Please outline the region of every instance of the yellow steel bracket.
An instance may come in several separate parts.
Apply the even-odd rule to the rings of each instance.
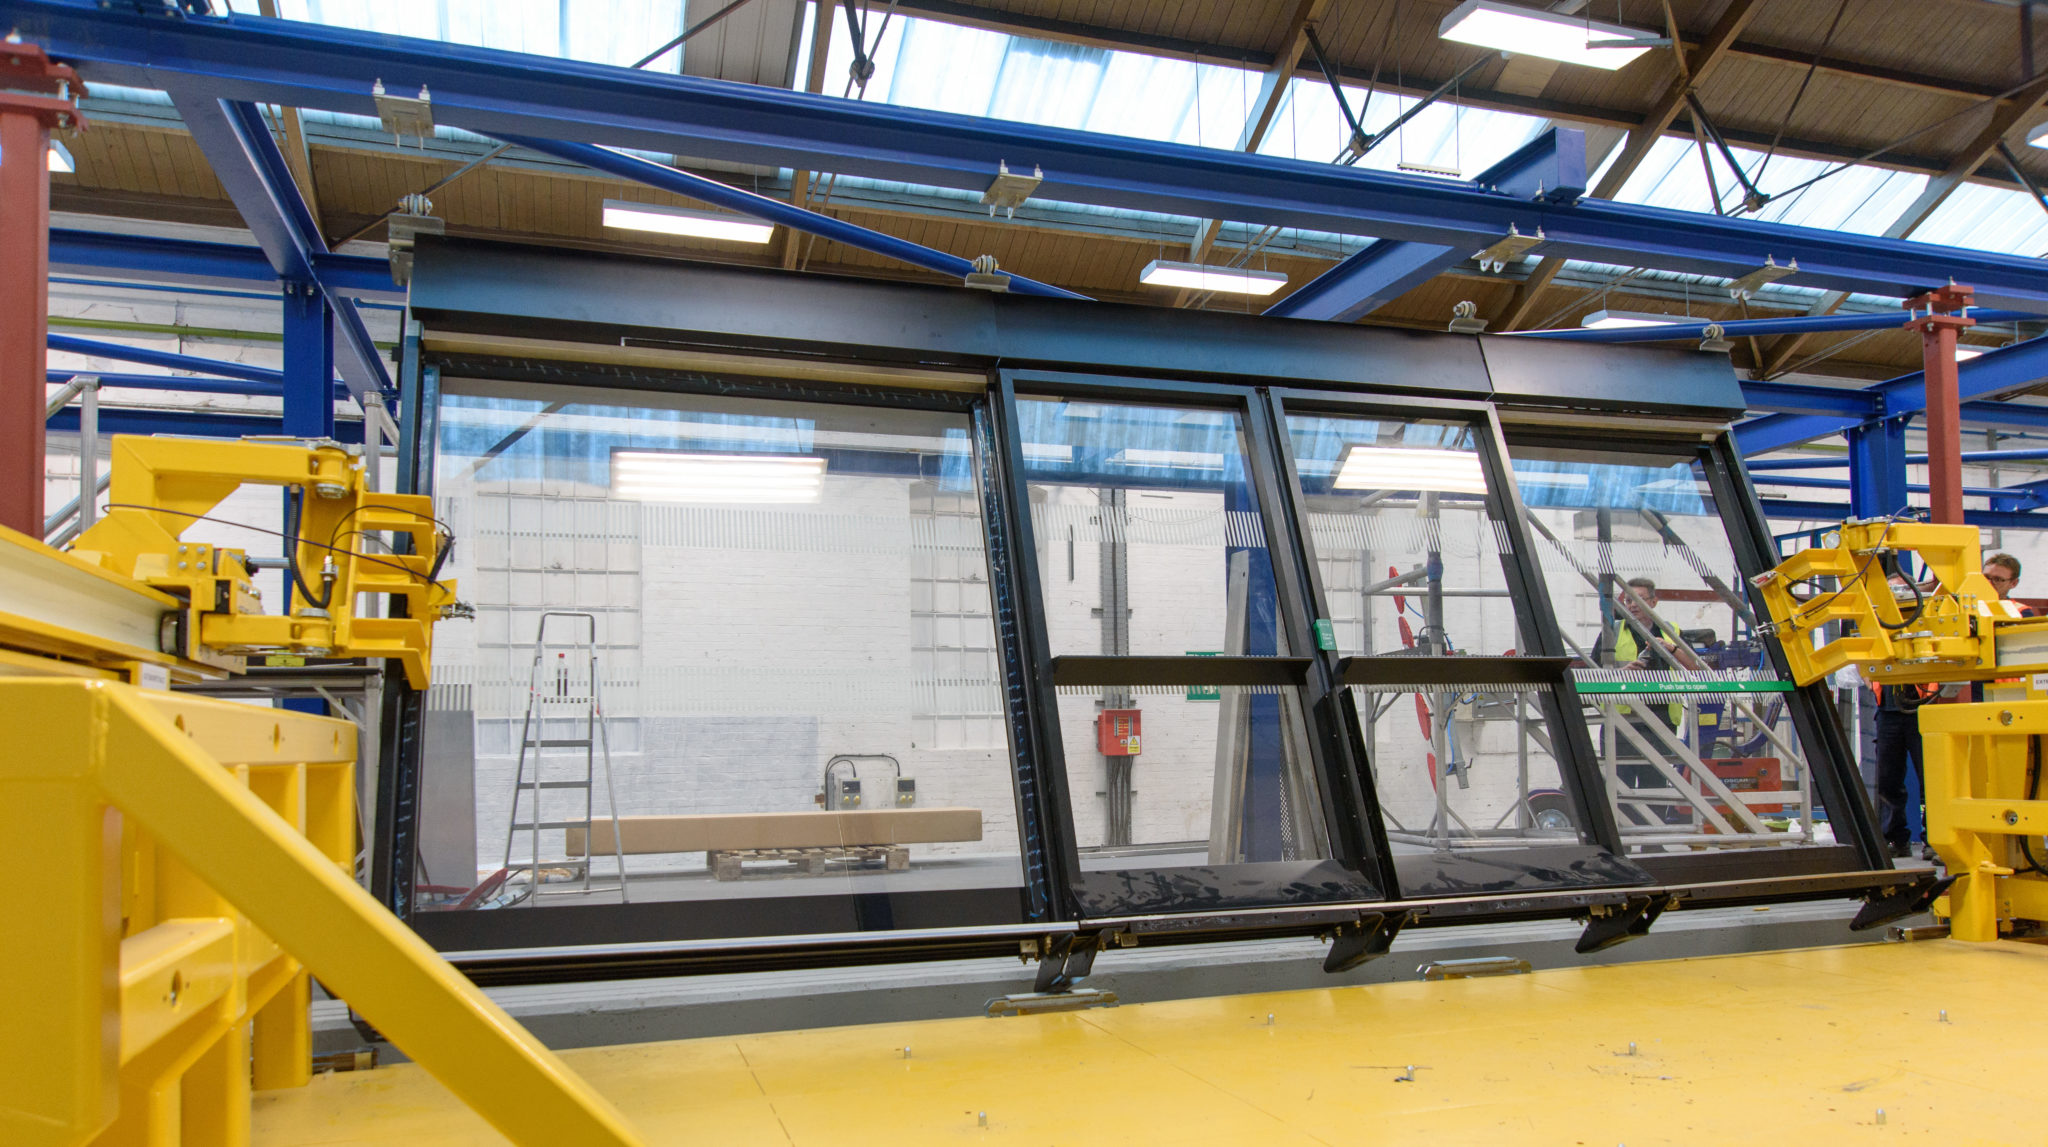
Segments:
[[[1940,854],[1948,871],[1958,877],[1946,896],[1952,938],[1974,941],[1994,941],[2016,921],[2048,922],[2048,876],[2030,869],[2022,838],[2031,838],[2034,860],[2048,860],[2039,842],[2048,832],[2048,800],[2027,797],[2041,782],[2031,774],[2043,764],[2033,753],[2034,738],[2048,734],[2048,700],[1927,706],[1920,710],[1928,842]]]
[[[1857,665],[1869,680],[1908,683],[1962,681],[1996,676],[1994,629],[2021,617],[2016,606],[2000,600],[1979,567],[1979,537],[1975,527],[1880,520],[1847,522],[1827,536],[1826,544],[1797,552],[1754,580],[1770,617],[1769,631],[1778,637],[1796,683],[1808,685],[1847,665]],[[1917,610],[1909,592],[1903,598],[1886,579],[1884,560],[1887,556],[1917,554],[1934,578],[1934,587],[1923,591]],[[1818,639],[1831,623],[1843,623],[1838,636],[1822,642]]]
[[[0,1142],[15,1147],[113,1142],[243,1144],[249,1139],[250,1088],[300,1085],[308,1079],[307,972],[315,975],[504,1135],[521,1144],[637,1144],[620,1113],[351,880],[354,729],[345,722],[93,680],[0,676],[0,724],[13,740],[0,759],[0,860],[21,878],[0,944],[0,1032]]]
[[[248,656],[273,653],[398,659],[413,689],[426,689],[430,668],[431,624],[456,608],[453,584],[434,577],[444,540],[428,497],[370,492],[364,480],[363,459],[337,444],[255,440],[236,441],[127,436],[113,437],[109,512],[74,542],[73,554],[177,597],[184,604],[173,633],[181,657],[238,672]],[[296,535],[282,543],[297,575],[287,577],[288,609],[266,614],[243,551],[181,541],[184,533],[245,484],[282,486],[297,491]],[[359,611],[363,595],[382,595],[405,606],[389,617]]]

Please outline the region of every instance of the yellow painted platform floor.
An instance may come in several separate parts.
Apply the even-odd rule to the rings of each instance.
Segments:
[[[1044,1144],[1621,1144],[2048,1143],[2048,946],[1928,941],[1594,967],[1470,981],[1419,982],[1169,1002],[1039,1017],[969,1018],[838,1028],[569,1051],[564,1058],[623,1110],[651,1144],[785,1145]],[[309,1088],[260,1094],[254,1118],[257,1144],[496,1144],[504,1142],[417,1067],[320,1076]]]

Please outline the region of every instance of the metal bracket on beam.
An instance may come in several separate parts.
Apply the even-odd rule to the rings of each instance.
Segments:
[[[1338,926],[1332,933],[1332,945],[1323,965],[1325,973],[1338,973],[1348,971],[1386,954],[1400,931],[1412,918],[1412,914],[1405,911],[1387,913],[1370,913],[1362,915],[1354,922]]]
[[[1869,895],[1850,926],[1852,931],[1863,931],[1927,912],[1936,900],[1945,893],[1958,877],[1950,875],[1939,879],[1922,880],[1879,894]]]
[[[1791,259],[1787,265],[1781,266],[1775,263],[1774,257],[1767,255],[1766,263],[1731,282],[1728,289],[1730,296],[1737,299],[1750,299],[1761,287],[1799,273],[1799,266],[1796,258]]]
[[[402,144],[402,137],[407,134],[414,135],[423,151],[426,140],[434,134],[435,127],[432,117],[431,98],[427,88],[423,84],[416,98],[388,95],[382,81],[379,79],[373,82],[372,95],[383,129],[393,134],[395,143]]]
[[[1509,261],[1518,260],[1531,249],[1548,241],[1540,225],[1534,236],[1523,236],[1515,225],[1511,224],[1509,234],[1473,256],[1483,271],[1501,272]]]
[[[1025,203],[1043,180],[1043,170],[1035,166],[1032,175],[1026,176],[1010,172],[1005,161],[999,161],[999,170],[996,178],[981,196],[981,202],[989,207],[989,213],[992,218],[999,207],[1006,211],[1006,217],[1014,218],[1015,209]]]
[[[1638,895],[1629,897],[1622,905],[1594,906],[1593,915],[1575,946],[1575,951],[1580,954],[1590,954],[1648,934],[1655,921],[1674,901],[1669,897]]]
[[[1038,995],[1069,992],[1092,971],[1092,963],[1103,939],[1099,933],[1054,936],[1043,950],[1033,990]]]

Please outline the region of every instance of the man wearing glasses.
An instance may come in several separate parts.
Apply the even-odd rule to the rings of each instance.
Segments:
[[[2009,600],[2021,574],[2021,563],[2012,555],[2000,552],[1992,554],[1983,561],[1982,573],[1991,584],[2001,600]],[[2032,612],[2022,605],[2022,613]]]

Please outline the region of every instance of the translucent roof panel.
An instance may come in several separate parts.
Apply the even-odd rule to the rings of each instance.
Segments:
[[[1551,121],[1540,117],[1462,107],[1446,100],[1430,105],[1362,159],[1357,166],[1379,170],[1422,167],[1429,174],[1453,172],[1468,180],[1538,135]],[[1328,84],[1318,79],[1293,79],[1258,152],[1327,163],[1341,157],[1349,141],[1350,129]],[[1419,103],[1419,98],[1378,91],[1368,103],[1364,89],[1346,86],[1346,99],[1367,135],[1378,134]]]
[[[881,41],[870,50],[876,71],[867,86],[866,98],[874,102],[1165,141],[1234,148],[1257,92],[1258,76],[1241,69],[1022,37],[896,14],[883,30],[879,15],[870,17]],[[841,25],[828,48],[826,92],[846,94],[854,47]]]
[[[684,0],[488,0],[277,0],[280,17],[368,31],[600,63],[631,65],[684,30]],[[675,72],[681,68],[682,51],[672,51],[648,65],[651,70]],[[253,14],[259,9],[256,0],[229,0],[228,6],[238,13]]]
[[[1765,166],[1763,152],[1730,148],[1765,194],[1780,194],[1752,217],[1767,221],[1862,234],[1882,234],[1926,186],[1927,176],[1855,165],[1796,192],[1790,190],[1839,164],[1778,155]],[[1716,203],[1696,143],[1668,136],[1658,141],[1615,197],[1616,201],[1689,211],[1712,212]],[[1733,212],[1742,202],[1744,191],[1721,154],[1708,148],[1723,210]],[[1621,147],[1610,153],[1593,182],[1620,156]]]
[[[2048,211],[2028,193],[1965,183],[1956,189],[1911,235],[1913,240],[2034,257],[2048,255]]]

